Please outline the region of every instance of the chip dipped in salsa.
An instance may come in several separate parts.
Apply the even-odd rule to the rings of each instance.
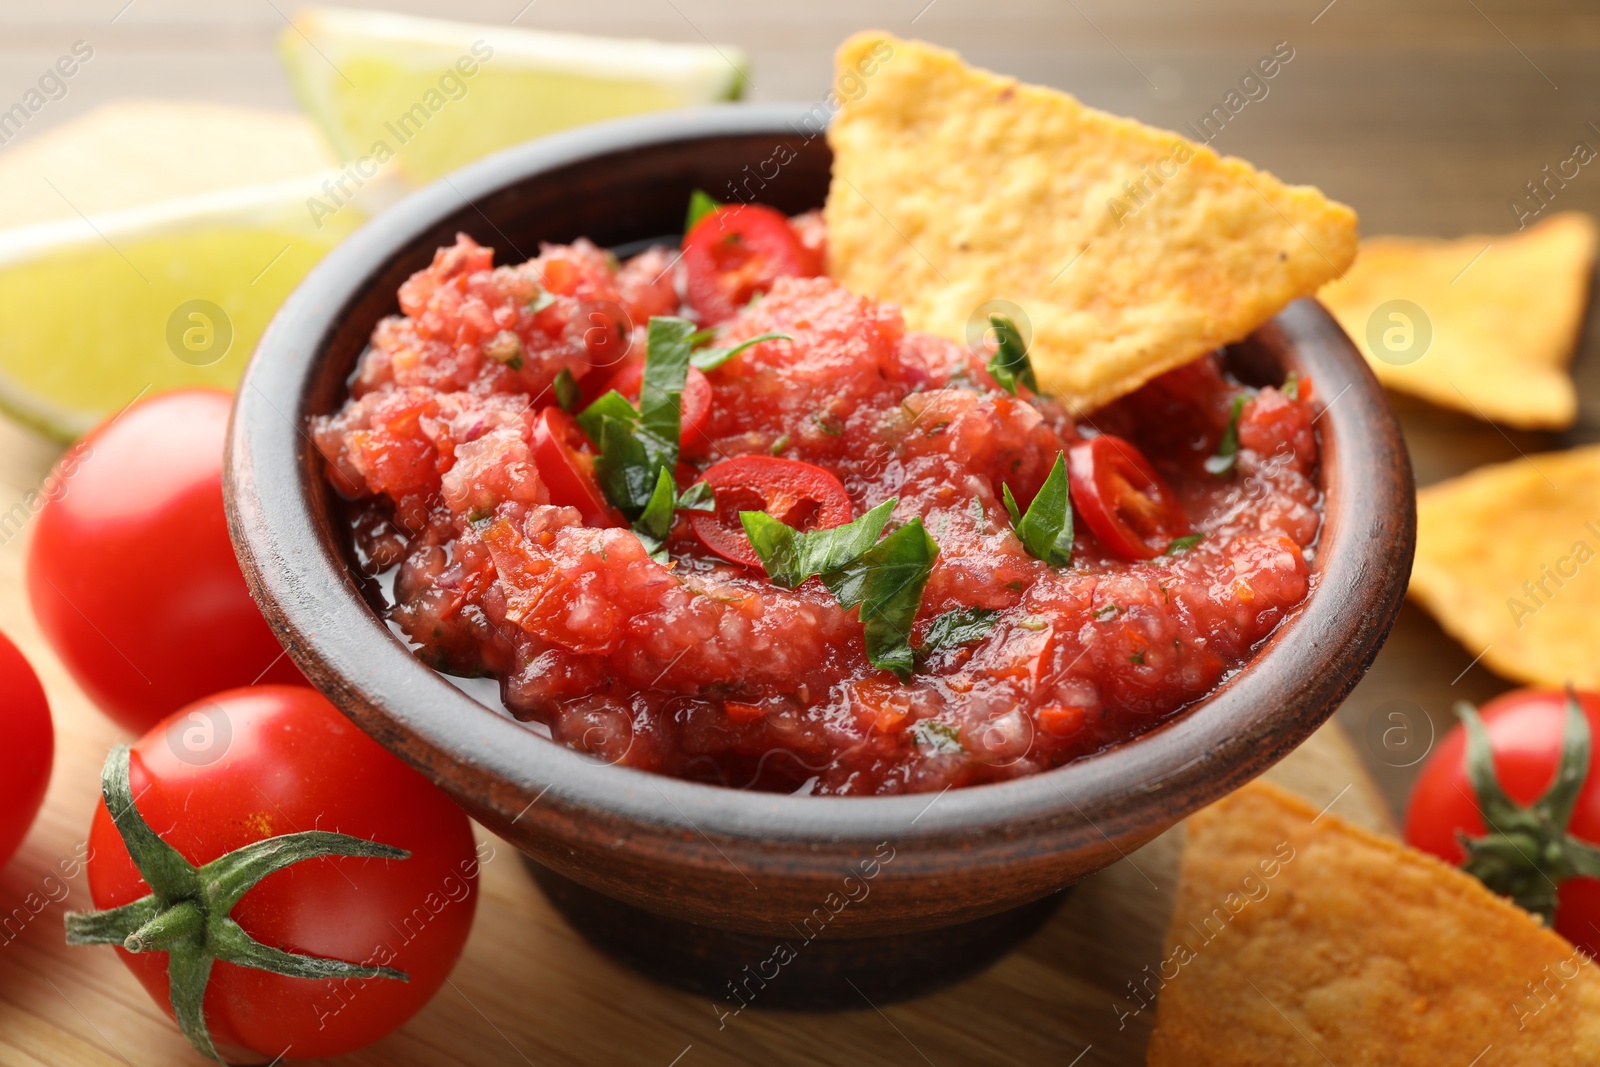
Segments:
[[[1038,773],[1134,737],[1207,696],[1307,597],[1322,508],[1310,381],[1255,388],[1230,377],[1218,353],[1202,357],[1078,418],[1036,388],[1025,322],[996,314],[973,345],[907,329],[896,306],[850,292],[823,275],[826,229],[816,213],[793,218],[753,203],[704,210],[677,250],[658,246],[621,261],[588,241],[544,246],[533,261],[494,267],[492,250],[463,235],[399,288],[400,314],[378,324],[340,410],[312,424],[332,482],[349,501],[356,549],[370,571],[393,576],[389,620],[437,670],[498,679],[505,708],[564,744],[612,763],[735,788],[840,795],[933,791]]]

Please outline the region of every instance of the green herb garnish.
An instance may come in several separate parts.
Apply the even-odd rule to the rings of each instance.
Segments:
[[[1239,422],[1247,399],[1241,395],[1234,399],[1228,423],[1220,441],[1216,454],[1206,459],[1204,465],[1205,469],[1213,475],[1224,476],[1231,474],[1236,465],[1239,446]]]
[[[689,347],[687,341],[695,326],[687,320],[656,316],[649,322],[647,355],[638,407],[614,390],[602,396],[577,416],[579,425],[599,449],[595,467],[599,483],[608,500],[630,518],[637,519],[657,491],[658,471],[665,469],[670,476],[677,466],[681,425],[681,399],[688,368]]]
[[[689,338],[695,331],[694,325],[683,318],[653,317],[649,323],[647,335],[647,353],[638,406],[641,430],[653,442],[657,452],[653,459],[672,470],[676,467],[681,429],[682,399],[691,353]]]
[[[685,234],[692,230],[705,216],[724,205],[704,191],[698,188],[691,191],[685,224]]]
[[[702,348],[694,351],[690,358],[691,365],[704,372],[716,369],[750,347],[767,341],[780,340],[793,342],[793,338],[787,335],[775,333],[766,333],[730,348]]]
[[[904,680],[915,670],[915,654],[908,641],[923,591],[939,551],[918,517],[891,533],[857,559],[836,570],[823,573],[820,578],[844,609],[859,606],[868,660],[874,667],[893,671]]]
[[[897,500],[891,498],[852,522],[837,527],[801,532],[763,512],[747,511],[739,513],[748,539],[774,584],[793,589],[812,577],[819,577],[843,608],[859,607],[868,659],[875,667],[894,671],[905,679],[915,668],[915,655],[908,640],[923,590],[938,553],[938,546],[926,532],[919,516],[879,541]]]
[[[569,413],[573,411],[580,397],[580,390],[575,378],[568,369],[563,368],[554,379],[551,387],[554,398],[562,411]]]
[[[913,725],[913,735],[918,744],[937,751],[961,751],[963,747],[960,742],[958,729],[949,724],[933,720],[921,720]]]
[[[654,559],[665,564],[670,558],[664,546],[670,533],[675,512],[679,510],[709,512],[715,511],[714,495],[710,485],[704,481],[698,482],[678,495],[674,479],[664,467],[659,471],[656,487],[644,510],[634,524],[634,531]]]
[[[678,497],[676,506],[678,510],[705,512],[715,512],[714,492],[707,482],[701,481],[693,484]]]
[[[999,610],[976,607],[967,607],[949,611],[935,617],[929,625],[920,653],[927,654],[976,642],[985,637],[993,628],[1000,614]]]
[[[1286,397],[1292,400],[1299,400],[1299,379],[1296,372],[1291,371],[1287,375],[1284,382],[1279,391]]]
[[[877,543],[898,500],[891,498],[850,523],[839,526],[803,532],[797,530],[764,512],[754,511],[740,512],[740,518],[748,538],[773,583],[785,588],[795,588],[810,578],[837,570],[862,557]]]
[[[647,351],[638,407],[614,390],[604,394],[575,418],[580,427],[600,449],[594,464],[597,479],[608,500],[634,522],[634,529],[654,557],[664,560],[663,547],[678,502],[674,474],[678,464],[682,395],[689,365],[690,337],[696,332],[693,324],[680,318],[654,317],[649,321]],[[701,502],[701,492],[691,487],[695,503]]]
[[[1072,513],[1064,451],[1058,456],[1047,478],[1025,513],[1021,512],[1008,484],[1002,484],[1003,501],[1010,516],[1013,528],[1029,553],[1039,559],[1058,567],[1070,566],[1074,540]]]
[[[663,563],[668,561],[665,543],[671,528],[674,509],[677,498],[676,487],[672,475],[663,467],[659,472],[655,488],[645,508],[634,523],[634,531],[654,559]]]
[[[990,315],[990,322],[997,335],[997,348],[987,365],[988,372],[1009,394],[1016,395],[1019,382],[1034,392],[1038,392],[1038,385],[1025,344],[1014,322],[1007,316],[996,313]]]
[[[526,313],[533,315],[543,311],[555,303],[556,297],[548,290],[541,287],[538,293],[525,307]]]
[[[1204,539],[1204,533],[1196,533],[1172,539],[1165,551],[1165,555],[1170,556],[1179,554],[1193,548]]]
[[[1141,649],[1129,656],[1129,662],[1135,665],[1146,665],[1146,649]]]

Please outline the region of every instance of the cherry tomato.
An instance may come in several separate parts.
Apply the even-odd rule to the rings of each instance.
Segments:
[[[705,374],[695,367],[689,367],[681,400],[680,450],[688,454],[703,452],[709,443],[705,431],[709,422],[712,399],[711,386]],[[624,366],[608,383],[607,390],[614,390],[637,404],[643,383],[644,362],[633,362]]]
[[[853,507],[845,488],[833,474],[813,464],[768,456],[746,455],[718,462],[706,470],[702,478],[713,488],[716,512],[689,512],[692,532],[708,550],[729,561],[758,569],[763,566],[749,541],[738,515],[742,511],[763,511],[797,529],[815,529],[839,526],[854,519]]]
[[[1505,794],[1516,804],[1529,806],[1551,786],[1562,753],[1567,697],[1560,691],[1526,689],[1509,692],[1485,704],[1479,713],[1490,742],[1494,772]],[[1410,844],[1455,865],[1462,864],[1467,856],[1456,834],[1477,838],[1488,832],[1466,764],[1466,734],[1458,724],[1434,747],[1414,785],[1405,820],[1405,837]],[[1600,879],[1580,876],[1559,881],[1554,929],[1593,956],[1600,953]],[[1588,772],[1565,830],[1581,841],[1600,845],[1600,770],[1591,754]],[[1600,693],[1578,693],[1577,698],[1594,738],[1600,742]]]
[[[1070,497],[1086,524],[1109,552],[1129,560],[1152,559],[1166,551],[1173,540],[1190,532],[1190,526],[1176,498],[1133,444],[1111,435],[1102,435],[1072,446],[1068,451]]]
[[[40,511],[27,562],[28,592],[42,631],[78,683],[105,713],[129,730],[142,731],[183,704],[219,690],[258,682],[304,683],[249,596],[227,533],[222,490],[223,449],[231,405],[229,393],[193,388],[140,400],[90,433],[78,447],[79,457],[61,492]]]
[[[825,273],[826,255],[826,225],[821,211],[814,210],[791,218],[790,225],[802,249],[802,274],[806,276],[820,276]]]
[[[573,418],[558,407],[547,407],[541,411],[533,429],[534,458],[553,504],[577,508],[586,525],[603,527],[627,525],[606,501],[594,475],[594,455],[586,448],[586,439]]]
[[[684,238],[682,255],[689,303],[699,312],[702,324],[713,325],[732,317],[756,295],[767,292],[779,277],[806,274],[806,264],[816,257],[807,254],[783,214],[764,205],[745,204],[720,207],[706,214]]]
[[[128,772],[137,811],[167,844],[196,866],[261,839],[314,829],[331,830],[407,850],[406,860],[319,856],[269,876],[247,892],[229,914],[252,938],[285,951],[398,968],[410,979],[311,979],[282,976],[216,961],[203,1000],[208,1030],[219,1048],[248,1049],[263,1061],[287,1053],[297,1059],[336,1056],[369,1044],[400,1026],[436,993],[457,961],[473,921],[480,858],[467,816],[434,786],[346,719],[321,695],[305,687],[260,686],[226,692],[183,708],[133,745]],[[103,801],[96,809],[90,834],[89,887],[97,909],[126,905],[150,893]],[[157,1002],[170,1012],[166,953],[128,953],[119,946],[115,951]]]
[[[0,869],[5,867],[26,835],[40,807],[50,776],[53,759],[53,727],[46,695],[31,665],[9,639],[0,633],[0,690],[6,695],[0,710],[0,746],[6,754],[6,772],[0,776]]]

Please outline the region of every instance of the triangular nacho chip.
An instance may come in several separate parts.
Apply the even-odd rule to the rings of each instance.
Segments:
[[[1177,136],[1088,108],[1065,93],[968,67],[952,52],[870,31],[846,40],[838,55],[840,109],[828,130],[835,168],[827,206],[830,272],[849,289],[901,304],[908,326],[960,340],[969,340],[969,322],[989,301],[1004,300],[1021,307],[1032,327],[1032,357],[1041,386],[1079,412],[1093,409],[1226,342],[1244,337],[1297,297],[1308,295],[1350,266],[1357,244],[1355,214],[1312,188],[1287,186],[1272,176]]]
[[[1550,686],[1573,685],[1587,690],[1600,687],[1600,445],[1556,453],[1540,454],[1486,467],[1419,492],[1417,549],[1409,593],[1428,608],[1442,626],[1492,669],[1513,680]]]
[[[1458,869],[1312,808],[1278,788],[1257,782],[1191,818],[1157,999],[1156,1025],[1148,1050],[1149,1067],[1470,1067],[1533,1067],[1600,1062],[1600,968],[1578,949]]]
[[[1452,240],[1376,236],[1361,242],[1358,260],[1343,278],[1327,285],[1319,295],[1367,357],[1379,379],[1387,386],[1484,419],[1524,428],[1566,428],[1577,418],[1577,396],[1567,370],[1580,335],[1595,260],[1597,233],[1594,220],[1579,211],[1558,214],[1519,233],[1497,236],[1475,235]]]

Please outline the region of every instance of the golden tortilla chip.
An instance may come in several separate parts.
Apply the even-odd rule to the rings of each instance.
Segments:
[[[1419,492],[1417,551],[1409,590],[1453,636],[1498,673],[1517,681],[1552,686],[1570,683],[1587,690],[1600,687],[1600,445],[1565,452],[1541,454],[1483,468]]]
[[[1086,107],[1065,93],[968,67],[952,52],[870,31],[848,39],[838,53],[840,109],[827,132],[835,157],[826,208],[830,273],[847,288],[900,304],[910,327],[965,341],[987,328],[984,304],[999,299],[1019,305],[1032,325],[1031,355],[1041,386],[1078,412],[1094,409],[1154,377],[1251,332],[1295,298],[1310,294],[1351,264],[1357,245],[1355,214],[1309,187],[1286,186],[1273,176],[1177,136]]]
[[[1595,962],[1519,908],[1442,862],[1317,810],[1275,787],[1256,782],[1191,818],[1174,917],[1169,929],[1148,1063],[1152,1067],[1531,1067],[1600,1062],[1600,972]]]
[[[1500,236],[1475,235],[1453,240],[1377,236],[1361,241],[1359,259],[1343,278],[1327,285],[1319,295],[1367,357],[1379,379],[1390,388],[1493,421],[1524,428],[1565,428],[1577,415],[1576,391],[1567,370],[1580,335],[1596,253],[1597,231],[1593,219],[1578,211],[1554,215],[1522,232]]]

